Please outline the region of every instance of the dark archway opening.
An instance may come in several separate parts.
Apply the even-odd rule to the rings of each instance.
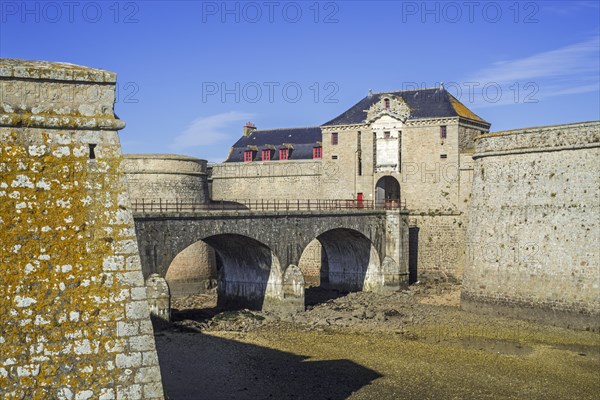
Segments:
[[[414,226],[409,228],[409,284],[415,284],[418,280],[418,256],[419,234],[419,227]]]
[[[400,203],[400,185],[397,179],[391,176],[384,176],[378,180],[376,186],[375,190],[376,194],[375,198],[377,207],[386,208],[397,208]]]
[[[365,290],[372,282],[374,275],[380,268],[380,261],[377,252],[369,239],[359,232],[349,229],[340,228],[325,232],[307,246],[301,258],[300,267],[304,275],[305,283],[305,305],[310,307],[345,295],[352,292]]]
[[[214,249],[204,241],[199,241],[192,244],[179,253],[173,260],[169,266],[166,273],[165,278],[169,286],[171,296],[175,298],[206,293],[217,287],[218,270],[217,255]]]
[[[259,310],[263,308],[270,285],[270,279],[277,279],[280,269],[279,262],[267,246],[251,238],[234,234],[223,234],[208,237],[191,245],[178,255],[175,260],[191,248],[209,247],[214,250],[214,256],[212,270],[214,277],[214,284],[211,290],[203,292],[205,296],[196,296],[192,299],[186,298],[185,303],[174,301],[172,317],[174,321],[188,319],[199,321],[211,318],[218,313],[228,310],[238,310],[242,309]],[[180,307],[176,306],[181,303]]]

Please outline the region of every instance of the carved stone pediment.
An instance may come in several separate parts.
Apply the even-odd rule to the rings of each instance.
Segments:
[[[378,102],[374,103],[368,110],[364,110],[367,114],[366,123],[371,123],[383,115],[388,115],[401,121],[404,122],[409,118],[411,109],[410,108],[401,97],[383,95]]]

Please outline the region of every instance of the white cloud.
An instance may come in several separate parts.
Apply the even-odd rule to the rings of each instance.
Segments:
[[[600,37],[597,36],[591,39],[553,50],[537,53],[523,58],[496,62],[490,66],[474,73],[470,79],[466,79],[465,82],[476,82],[478,89],[474,91],[473,106],[481,108],[520,103],[537,102],[544,98],[556,96],[594,92],[600,90]],[[501,89],[501,95],[498,101],[491,101],[482,90],[486,85]],[[495,97],[495,89],[491,91],[491,97]]]
[[[520,59],[497,62],[477,73],[472,81],[479,82],[495,82],[499,84],[510,84],[518,81],[533,80],[566,76],[581,77],[581,74],[598,76],[600,45],[600,37],[595,38],[554,50],[539,53]]]
[[[230,141],[234,138],[241,136],[242,126],[244,122],[253,118],[252,114],[233,111],[227,112],[205,117],[200,117],[192,121],[184,131],[175,137],[173,142],[170,147],[174,149],[184,149],[209,145],[217,143]]]

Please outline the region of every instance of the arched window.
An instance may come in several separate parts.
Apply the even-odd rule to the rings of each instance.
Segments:
[[[384,100],[386,110],[387,109],[391,108],[390,107],[390,99],[386,98]]]

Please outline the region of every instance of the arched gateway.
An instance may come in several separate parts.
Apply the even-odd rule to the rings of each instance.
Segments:
[[[400,185],[397,179],[391,176],[382,176],[377,182],[375,190],[376,194],[376,202],[379,207],[392,208],[397,208],[400,203]]]

